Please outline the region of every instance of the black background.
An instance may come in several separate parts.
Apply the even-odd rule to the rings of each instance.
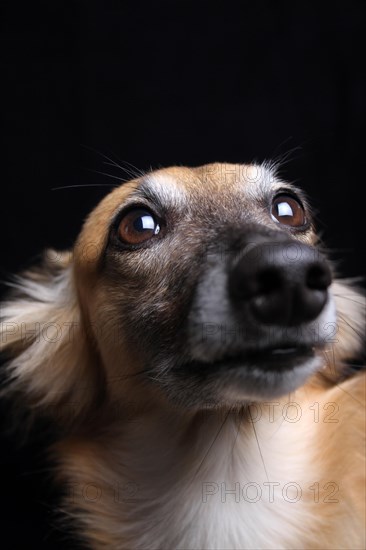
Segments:
[[[280,173],[306,190],[316,210],[319,228],[343,276],[355,276],[363,273],[365,201],[361,193],[364,183],[365,80],[363,62],[366,11],[364,2],[307,3],[303,2],[265,2],[161,1],[147,2],[112,0],[67,2],[53,0],[49,2],[5,3],[1,17],[2,34],[1,105],[2,115],[1,256],[1,279],[29,264],[44,247],[70,248],[87,213],[118,179],[129,178],[129,169],[118,170],[104,163],[103,153],[124,166],[125,160],[142,170],[175,164],[197,165],[214,161],[240,162],[259,161],[285,155],[287,159]],[[55,496],[42,457],[43,424],[34,431],[32,444],[17,448],[19,435],[1,437],[1,537],[7,540],[8,547],[75,548],[57,529],[52,511]],[[2,426],[7,427],[10,416],[3,405]],[[102,187],[54,188],[94,184]],[[106,171],[114,178],[97,173]]]

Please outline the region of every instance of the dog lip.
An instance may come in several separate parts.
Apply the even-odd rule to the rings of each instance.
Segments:
[[[297,354],[301,353],[305,351],[313,351],[313,347],[303,345],[303,346],[288,345],[288,346],[284,345],[282,346],[266,348],[262,351],[256,352],[254,352],[260,355],[260,354],[285,355],[293,354]]]
[[[315,352],[314,346],[301,345],[301,346],[283,344],[281,346],[262,348],[264,349],[247,350],[234,355],[227,355],[212,361],[207,362],[194,360],[188,365],[192,368],[207,372],[212,372],[226,370],[255,367],[264,370],[288,370],[293,369],[305,360],[314,356]]]
[[[287,347],[289,348],[283,347],[285,348],[275,348],[272,350],[271,351],[272,354],[286,354],[293,353],[297,351],[297,348],[293,347]]]
[[[233,356],[232,358],[228,358],[228,366],[244,364],[251,364],[265,369],[270,368],[282,368],[282,369],[294,367],[297,365],[299,360],[314,355],[314,347],[306,346],[283,345],[283,346],[265,348],[261,350],[251,350],[241,355]],[[226,359],[224,358],[220,363],[225,363]]]

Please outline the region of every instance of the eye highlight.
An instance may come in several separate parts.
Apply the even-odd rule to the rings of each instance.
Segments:
[[[274,197],[271,208],[271,218],[277,223],[292,227],[301,227],[307,224],[307,220],[305,211],[300,201],[293,196],[285,193],[281,193]]]
[[[151,239],[155,236],[159,234],[161,228],[155,216],[150,211],[140,208],[136,208],[126,213],[119,222],[118,231],[118,236],[121,242],[127,244],[136,245],[141,244]]]

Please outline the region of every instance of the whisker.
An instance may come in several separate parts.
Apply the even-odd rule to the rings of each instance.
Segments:
[[[242,408],[239,413],[238,424],[237,432],[236,433],[233,445],[232,444],[231,455],[233,461],[234,455],[234,451],[238,437],[241,426],[241,424],[244,414],[244,409]]]
[[[111,159],[110,161],[105,161],[104,159],[103,164],[116,167],[122,170],[124,170],[124,168],[116,162]]]
[[[103,164],[110,166],[112,166],[118,168],[119,168],[125,171],[119,164],[113,161],[109,162],[105,161],[103,161]]]
[[[130,172],[134,177],[138,176],[140,177],[144,176],[146,172],[144,170],[140,169],[133,164],[128,161],[124,160],[120,160],[121,163],[123,163],[123,166],[117,163],[112,160],[113,165],[127,172],[128,172],[127,168],[126,167],[127,165],[130,169],[129,173]],[[116,154],[115,156],[118,158]],[[107,164],[105,161],[104,162]]]
[[[128,181],[128,180],[111,174],[104,172],[91,169],[88,168],[87,170],[91,172],[106,176],[119,181],[122,183]],[[115,187],[117,187],[116,185]]]
[[[143,176],[146,174],[141,170],[139,169],[131,163],[127,161],[119,161],[122,162],[131,168],[134,171],[129,173],[127,169],[123,166],[115,161],[104,153],[84,144],[81,146],[97,154],[101,157],[112,163],[112,166],[119,168],[131,176],[131,175],[134,177],[139,176]],[[118,158],[116,154],[115,156]]]
[[[197,469],[195,473],[194,479],[196,478],[204,463],[211,450],[218,438],[224,426],[227,421],[232,409],[230,408],[225,417],[221,425],[214,438],[204,456]]]
[[[251,412],[249,407],[249,416],[250,416],[253,429],[259,452],[263,466],[265,474],[266,474],[267,481],[269,482],[269,478],[268,474],[264,460],[261,448],[259,442],[259,441],[255,427],[252,417]]]
[[[277,145],[274,149],[271,154],[271,158],[275,159],[278,158],[278,153],[276,156],[276,152],[293,138],[293,136],[289,136],[286,138]]]
[[[355,331],[353,332],[362,339],[364,336],[364,335],[357,331],[342,315],[338,313],[339,318],[352,330]]]
[[[51,191],[66,189],[77,188],[100,187],[117,188],[118,186],[110,184],[99,184],[95,183],[97,184],[79,184],[64,186],[57,187],[51,188]]]
[[[336,375],[337,374],[336,363],[335,359],[334,346],[332,346],[330,350],[322,351],[322,354],[324,358],[326,367],[332,375]]]
[[[119,169],[123,170],[123,167],[121,166],[112,159],[100,151],[93,148],[84,144],[82,144],[82,147],[97,154],[98,155],[114,164],[115,166],[121,168]]]
[[[358,399],[349,392],[343,388],[337,383],[336,382],[336,386],[342,391],[349,396],[354,400],[359,403],[362,407],[364,407],[364,403]]]
[[[113,166],[114,168],[118,168],[128,175],[131,178],[135,178],[137,174],[136,173],[136,172],[127,168],[121,166],[115,162],[106,162],[104,159],[103,164],[105,164],[107,166]]]
[[[143,176],[145,175],[145,171],[141,169],[140,169],[132,163],[128,161],[120,159],[119,158],[114,152],[112,152],[117,159],[122,163],[125,165],[129,166],[133,171],[134,175]],[[124,165],[123,168],[124,170],[126,169]],[[119,165],[118,165],[118,166],[122,167]]]
[[[291,149],[285,153],[279,155],[273,159],[273,165],[275,169],[275,170],[280,169],[288,164],[292,161],[295,160],[296,157],[291,158],[291,155],[297,151],[302,151],[302,147],[300,146],[296,146]]]
[[[123,173],[127,174],[129,177],[129,178],[133,179],[137,176],[139,175],[134,172],[134,171],[127,168],[122,168],[121,166],[116,163],[109,162],[103,161],[103,164],[121,169]]]
[[[335,381],[334,382],[335,386],[344,393],[349,396],[363,407],[365,403],[363,403],[353,395],[342,387],[340,384]],[[323,354],[325,357],[327,365],[330,369],[330,371],[336,373],[335,361],[334,350],[333,351],[333,360],[331,365],[330,361],[328,356],[323,352]]]

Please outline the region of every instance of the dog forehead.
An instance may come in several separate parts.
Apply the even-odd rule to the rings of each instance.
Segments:
[[[147,187],[159,197],[162,202],[171,202],[177,204],[191,201],[200,196],[207,198],[211,197],[220,202],[226,195],[239,194],[253,199],[253,194],[257,196],[275,186],[277,182],[271,169],[265,165],[217,163],[213,163],[194,168],[176,167],[159,170],[144,178],[142,185]]]
[[[177,167],[168,168],[153,172],[142,178],[137,188],[130,198],[145,198],[165,207],[183,211],[187,209],[191,211],[197,210],[203,212],[206,208],[211,211],[213,207],[216,212],[227,209],[228,205],[238,203],[242,204],[265,196],[268,192],[281,186],[270,167],[263,165],[246,165],[222,163],[214,163],[195,168]]]

